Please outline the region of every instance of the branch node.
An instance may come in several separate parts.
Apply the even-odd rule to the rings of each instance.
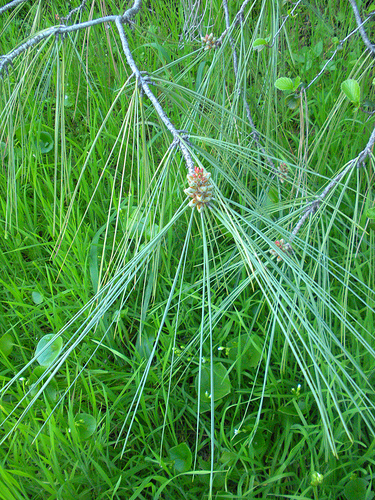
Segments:
[[[68,26],[64,24],[60,25],[55,33],[55,37],[57,42],[61,36],[61,40],[63,41],[67,35],[64,31],[59,31],[67,27]]]
[[[80,12],[82,13],[86,8],[87,10],[86,4],[87,0],[83,0],[81,4],[77,7],[69,12],[67,16],[63,17],[60,18],[61,22],[68,24],[74,13],[75,14],[76,12]]]
[[[309,215],[313,214],[317,211],[319,207],[322,202],[322,200],[319,196],[319,198],[311,202],[306,208],[304,212],[304,213]]]
[[[185,144],[190,147],[194,147],[193,146],[189,138],[189,132],[185,130],[176,130],[176,133],[180,135],[180,136],[174,138],[173,142],[170,145],[168,149],[173,149],[177,147],[180,148],[182,140]]]

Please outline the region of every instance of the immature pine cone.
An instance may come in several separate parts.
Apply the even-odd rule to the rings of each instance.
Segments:
[[[197,208],[198,212],[201,212],[206,204],[208,204],[212,198],[213,190],[213,186],[210,179],[211,174],[207,172],[202,168],[196,167],[194,169],[194,174],[188,174],[187,177],[189,185],[189,188],[185,189],[184,192],[193,199],[189,202],[189,206]]]

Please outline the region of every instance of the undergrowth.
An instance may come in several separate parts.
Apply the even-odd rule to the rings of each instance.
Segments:
[[[373,158],[369,152],[363,163],[360,156],[373,132],[373,59],[357,33],[341,43],[357,26],[350,2],[302,1],[295,7],[288,2],[261,0],[246,5],[243,22],[231,25],[219,44],[204,51],[206,33],[218,39],[226,28],[225,5],[214,0],[191,7],[189,2],[145,2],[131,25],[124,28],[134,62],[144,76],[133,76],[114,21],[43,40],[18,56],[0,79],[1,230],[0,253],[0,336],[2,443],[0,451],[0,497],[8,500],[26,498],[76,499],[239,498],[341,499],[372,498],[374,427],[374,267]],[[1,51],[4,55],[33,35],[61,21],[68,14],[66,3],[57,1],[51,6],[42,2],[24,3],[0,16]],[[92,1],[83,12],[74,14],[69,24],[126,11],[127,2]],[[146,82],[180,137],[174,139],[144,90]],[[356,81],[362,98],[358,106],[341,86],[345,80]],[[231,24],[242,3],[236,1],[227,6]],[[196,170],[187,170],[185,147],[191,156]],[[372,19],[365,26],[371,39]],[[358,5],[365,17],[368,6]]]

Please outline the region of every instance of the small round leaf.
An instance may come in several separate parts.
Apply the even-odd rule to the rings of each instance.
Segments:
[[[45,131],[41,131],[38,138],[34,140],[35,146],[40,152],[44,154],[47,153],[53,149],[54,145],[54,141],[52,137],[49,133]]]
[[[183,473],[189,471],[191,467],[192,461],[192,454],[189,448],[186,443],[182,443],[172,448],[170,448],[168,452],[170,459],[174,461],[174,467],[178,473]]]
[[[342,91],[351,102],[357,107],[359,107],[360,103],[360,89],[359,84],[356,80],[352,79],[346,79],[341,85],[341,89]]]
[[[231,392],[231,384],[227,370],[222,363],[215,363],[213,367],[213,377],[214,397],[214,401],[218,401]],[[205,404],[210,403],[211,397],[211,369],[207,366],[203,366],[200,381],[200,387],[198,387],[199,378],[197,374],[196,381],[197,392],[199,392],[202,403]]]
[[[274,85],[278,90],[287,91],[294,91],[294,83],[292,79],[290,78],[285,77],[281,77],[276,80]]]
[[[63,341],[61,337],[56,338],[53,343],[52,343],[47,347],[45,347],[51,340],[54,336],[54,334],[48,334],[44,336],[39,342],[36,349],[35,355],[37,358],[37,362],[42,366],[46,367],[52,364],[59,354],[62,348]]]
[[[257,38],[253,43],[253,47],[254,49],[259,51],[267,47],[268,43],[266,39],[262,38]]]
[[[44,299],[43,295],[38,292],[34,292],[36,291],[32,292],[32,298],[33,302],[37,305],[41,304],[44,300]]]
[[[261,358],[262,350],[262,344],[261,340],[258,336],[254,334],[250,336],[248,334],[244,334],[230,341],[227,346],[229,349],[228,358],[234,361],[237,360],[241,360],[241,366],[242,370],[247,370],[253,368],[257,366]]]
[[[77,414],[74,420],[77,432],[80,438],[84,440],[88,439],[95,432],[97,423],[95,418],[93,416],[86,413]]]
[[[293,110],[297,109],[300,104],[301,100],[300,96],[296,95],[297,94],[293,94],[286,97],[285,101],[288,107],[288,108]]]

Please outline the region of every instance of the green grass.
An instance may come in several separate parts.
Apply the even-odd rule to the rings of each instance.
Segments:
[[[238,79],[234,76],[231,46],[227,37],[216,51],[202,51],[200,36],[212,31],[216,37],[226,28],[222,3],[213,1],[199,15],[203,25],[183,39],[184,3],[146,2],[127,35],[134,59],[152,77],[152,91],[177,129],[189,131],[190,150],[196,164],[212,174],[215,201],[200,214],[188,206],[183,190],[188,187],[184,159],[147,98],[142,94],[126,63],[115,25],[69,34],[63,41],[52,38],[20,55],[0,82],[0,142],[4,144],[0,177],[1,204],[0,279],[0,375],[3,388],[1,402],[0,499],[111,499],[274,498],[336,500],[372,497],[374,429],[374,231],[365,211],[373,206],[373,160],[345,175],[293,239],[293,253],[281,253],[274,241],[287,240],[306,207],[365,146],[373,128],[373,118],[352,106],[341,91],[341,83],[350,77],[359,80],[363,99],[373,100],[372,62],[357,34],[347,41],[325,73],[309,88],[297,109],[288,108],[286,96],[273,85],[278,77],[299,77],[307,87],[341,39],[356,27],[349,2],[302,2],[270,48],[254,51],[253,41],[275,35],[290,7],[288,3],[261,0],[246,7],[244,24],[231,30],[238,57]],[[55,2],[54,10],[37,4],[8,11],[0,19],[1,52],[8,52],[28,36],[56,23],[54,15],[65,16],[66,4]],[[41,366],[37,342],[50,333],[62,338],[61,352],[55,337],[43,354],[59,353],[51,365]],[[83,19],[126,10],[127,3],[107,1],[83,14]],[[242,94],[247,98],[263,151],[252,138]],[[283,184],[273,171],[285,162],[289,175]],[[242,2],[229,2],[231,20]],[[315,471],[324,476],[322,484],[313,483]],[[271,256],[271,249],[283,254],[280,262]]]

